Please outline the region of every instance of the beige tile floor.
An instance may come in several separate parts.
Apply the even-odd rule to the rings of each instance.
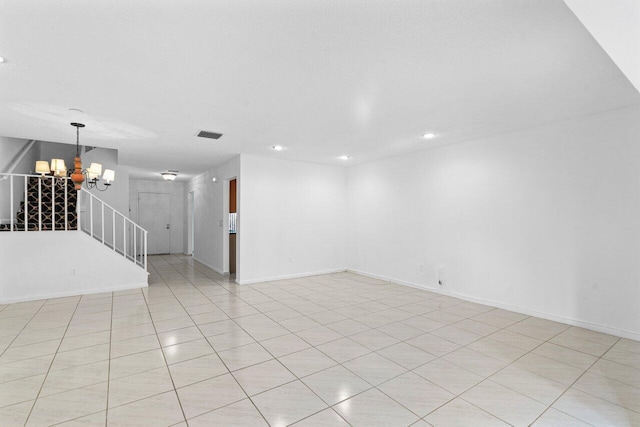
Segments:
[[[0,306],[0,426],[258,426],[262,425],[333,426],[482,426],[486,425],[545,426],[640,426],[640,343],[352,274],[342,273],[238,287],[222,276],[184,256],[150,257],[150,285],[147,289],[28,302]]]

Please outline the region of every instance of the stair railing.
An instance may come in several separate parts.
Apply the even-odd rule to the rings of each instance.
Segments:
[[[84,188],[78,191],[78,228],[125,258],[147,270],[148,232],[123,214]]]
[[[69,178],[23,174],[0,173],[0,231],[11,232],[26,231],[64,231],[77,230],[82,231],[130,261],[147,270],[148,232],[120,212],[85,189],[76,192]],[[35,200],[35,206],[31,206],[30,200]],[[24,199],[22,206],[20,198]],[[43,203],[43,196],[47,199]]]
[[[0,204],[0,229],[10,231],[67,230],[75,229],[75,224],[69,221],[69,200],[72,196],[69,186],[68,178],[23,174],[0,173],[0,202],[6,199],[10,202]],[[37,205],[35,209],[30,206],[29,201],[30,185],[37,181]],[[20,204],[20,198],[24,199],[22,224],[18,220],[18,208]],[[63,203],[60,207],[56,202],[56,197],[63,197]],[[49,204],[43,201],[43,194],[50,197]],[[43,217],[43,213],[51,217]],[[70,208],[75,209],[72,203]]]

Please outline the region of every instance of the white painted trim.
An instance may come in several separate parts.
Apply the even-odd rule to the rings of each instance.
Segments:
[[[442,292],[438,292],[438,289],[421,284],[420,284],[398,280],[384,276],[381,276],[361,271],[352,269],[346,269],[345,271],[353,273],[360,275],[377,279],[407,286],[420,289],[445,294]]]
[[[242,285],[273,281],[290,279],[306,277],[318,275],[329,274],[343,272],[348,271],[342,267],[338,269],[334,269],[321,271],[300,273],[285,275],[268,277],[237,282],[238,284]]]
[[[193,259],[198,262],[209,268],[213,270],[217,273],[221,275],[227,275],[230,273],[223,273],[220,269],[209,264],[196,257],[195,255],[192,255]]]
[[[6,304],[47,299],[52,299],[71,296],[77,296],[120,291],[143,288],[149,287],[147,283],[142,284],[132,284],[115,287],[108,287],[95,289],[91,289],[80,294],[75,291],[71,291],[52,293],[47,293],[35,295],[31,295],[27,297],[4,299],[0,300],[0,304]]]
[[[443,295],[454,297],[467,301],[491,306],[523,314],[583,328],[603,333],[630,339],[640,341],[640,333],[629,331],[567,317],[557,315],[528,309],[523,307],[506,304],[491,300],[445,290],[416,283],[408,282],[351,269],[347,269],[346,271],[402,285],[429,291]]]

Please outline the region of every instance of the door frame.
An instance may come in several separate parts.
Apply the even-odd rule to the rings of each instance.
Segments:
[[[195,236],[195,196],[194,191],[189,191],[187,194],[187,255],[194,256]]]
[[[223,275],[230,275],[229,232],[229,215],[230,205],[229,201],[230,197],[230,182],[235,179],[236,181],[236,213],[237,211],[236,225],[236,283],[238,282],[240,273],[240,237],[240,182],[238,176],[232,176],[223,180],[223,219],[222,242],[223,264]]]

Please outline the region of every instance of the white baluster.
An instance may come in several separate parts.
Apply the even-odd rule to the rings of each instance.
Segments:
[[[24,192],[24,222],[25,232],[29,231],[28,230],[28,180],[26,174],[24,177],[24,187],[25,185]]]
[[[115,209],[112,208],[112,238],[113,250],[115,253],[116,249],[116,244],[115,240],[116,236],[115,225],[115,219],[116,213]]]
[[[101,234],[102,240],[102,244],[104,244],[105,240],[104,236],[105,232],[104,217],[104,210],[105,204],[103,203],[101,203],[101,224],[102,230]]]
[[[148,249],[147,244],[147,237],[148,233],[145,229],[144,234],[144,267],[146,271],[147,269]]]
[[[42,192],[41,185],[42,181],[40,178],[38,181],[38,230],[42,232]]]
[[[137,226],[134,226],[133,229],[133,238],[134,242],[133,249],[134,259],[134,263],[137,263]]]
[[[64,214],[65,226],[65,231],[68,231],[68,183],[67,178],[63,179],[64,189],[64,206],[65,210]]]
[[[77,225],[77,230],[80,231],[82,230],[81,225],[81,191],[76,191],[76,205]]]
[[[125,219],[124,215],[122,216],[123,220],[123,255],[126,259],[126,226]]]
[[[14,184],[13,175],[10,175],[10,218],[11,224],[10,229],[12,233],[14,230],[14,217],[16,213],[14,209]]]
[[[92,238],[94,237],[93,222],[93,195],[89,194],[90,198],[89,197],[90,207],[90,234]]]
[[[52,230],[54,231],[56,230],[55,223],[55,178],[53,177],[51,178],[52,194]]]

